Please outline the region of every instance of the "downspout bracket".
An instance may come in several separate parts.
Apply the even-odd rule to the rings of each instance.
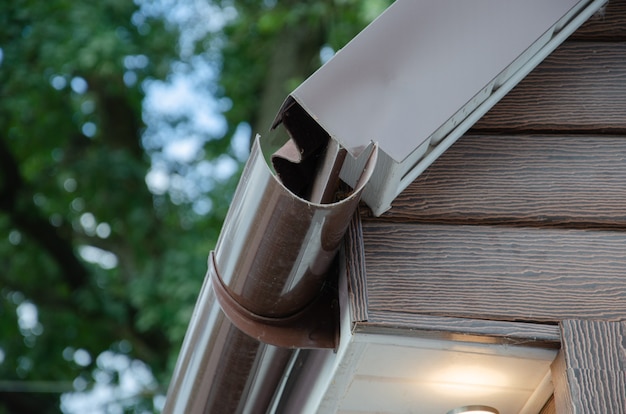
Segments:
[[[268,317],[256,314],[245,308],[232,297],[218,272],[215,262],[214,252],[211,251],[208,271],[212,286],[221,309],[228,318],[239,330],[263,343],[291,349],[336,349],[339,341],[339,332],[338,319],[339,309],[337,291],[330,286],[325,286],[318,297],[312,303],[296,314],[285,317]],[[335,267],[331,266],[331,271]]]

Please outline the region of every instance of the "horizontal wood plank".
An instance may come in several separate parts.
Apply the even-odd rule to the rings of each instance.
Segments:
[[[570,318],[620,320],[626,315],[626,232],[475,226],[424,225],[363,221],[363,231],[370,312],[398,312],[466,318],[553,323]]]
[[[581,26],[569,39],[583,40],[606,41],[622,41],[626,40],[626,0],[609,0],[608,4]]]
[[[563,44],[474,125],[474,131],[545,131],[609,133],[624,133],[626,129],[626,52],[626,42],[576,42],[572,41]]]
[[[575,228],[607,227],[626,228],[626,136],[488,136],[464,136],[445,153],[393,202],[392,209],[382,216],[383,220],[454,223],[499,224],[533,226],[557,226]]]

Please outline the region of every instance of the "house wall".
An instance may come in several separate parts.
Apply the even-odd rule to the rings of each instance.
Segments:
[[[376,313],[383,321],[385,312],[395,312],[489,319],[552,323],[568,318],[594,318],[620,320],[626,313],[626,278],[622,277],[626,262],[626,167],[626,42],[626,6],[624,1],[612,1],[602,15],[587,23],[522,82],[396,199],[391,210],[377,219],[363,209],[362,222],[369,313]]]
[[[565,320],[623,321],[626,317],[626,128],[626,1],[612,0],[602,13],[584,25],[511,92],[397,198],[388,212],[376,219],[363,205],[360,225],[349,234],[364,244],[351,255],[353,272],[365,274],[365,284],[352,275],[352,284],[364,284],[353,296],[353,308],[360,310],[354,329],[410,329],[431,319],[443,330],[445,321],[456,321],[455,332],[466,330],[462,321],[498,321],[503,330],[507,323],[527,325],[540,336],[540,326],[556,326]],[[568,412],[555,408],[554,398],[548,402],[542,413]],[[520,336],[531,337],[535,334],[527,331]]]

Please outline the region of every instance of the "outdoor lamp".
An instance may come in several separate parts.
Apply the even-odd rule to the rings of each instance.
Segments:
[[[492,407],[484,405],[467,405],[450,410],[447,414],[499,414],[498,410]]]

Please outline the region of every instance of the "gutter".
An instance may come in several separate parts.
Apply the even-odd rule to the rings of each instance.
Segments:
[[[266,161],[263,144],[269,144],[257,136],[214,251],[209,256],[209,269],[185,338],[167,398],[164,413],[219,413],[266,412],[296,349],[335,349],[338,345],[339,313],[336,284],[337,272],[336,253],[358,204],[364,187],[372,175],[377,155],[376,146],[371,148],[361,176],[354,189],[344,193],[338,190],[338,177],[344,155],[323,130],[297,103],[293,102],[281,110],[273,128],[284,128],[290,138],[272,156],[275,174]]]
[[[280,407],[281,391],[290,387],[288,375],[296,360],[296,349],[337,349],[339,344],[339,314],[337,249],[362,196],[376,216],[384,212],[398,194],[551,51],[607,1],[603,0],[477,0],[451,3],[438,0],[397,0],[390,8],[288,97],[277,115],[269,137],[256,138],[215,249],[209,256],[208,271],[188,329],[168,392],[164,413],[264,413]],[[353,188],[343,192],[340,178]],[[460,26],[468,30],[460,35],[454,31]],[[480,69],[471,71],[474,62],[481,62]],[[418,16],[423,24],[414,23]]]

